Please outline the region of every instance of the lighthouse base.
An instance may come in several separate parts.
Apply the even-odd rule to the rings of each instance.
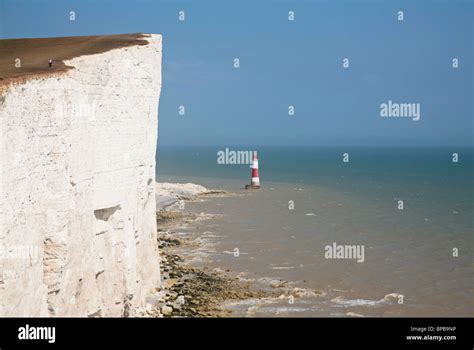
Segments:
[[[260,185],[245,185],[245,189],[247,190],[248,189],[260,189]]]

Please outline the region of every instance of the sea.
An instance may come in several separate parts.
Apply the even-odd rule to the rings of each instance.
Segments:
[[[474,316],[473,189],[473,148],[461,147],[412,148],[408,147],[273,147],[213,146],[191,147],[157,146],[157,182],[192,182],[214,189],[227,190],[231,195],[186,204],[186,211],[217,214],[216,218],[199,222],[194,228],[207,244],[206,260],[195,260],[206,267],[232,271],[244,281],[269,284],[274,287],[280,283],[288,291],[279,298],[229,303],[229,307],[239,315],[256,316],[316,316],[320,317],[415,316]],[[257,190],[245,190],[245,185],[250,183],[251,171],[249,164],[220,164],[218,156],[224,149],[258,151],[261,188]]]

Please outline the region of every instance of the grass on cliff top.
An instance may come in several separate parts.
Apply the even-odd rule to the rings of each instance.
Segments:
[[[20,39],[10,39],[0,40],[0,85],[5,82],[19,79],[34,75],[40,75],[65,71],[71,67],[65,65],[63,60],[71,59],[75,57],[100,53],[108,51],[117,48],[139,45],[144,45],[148,44],[145,35],[141,34],[123,34],[119,35],[91,36],[64,37],[56,38]],[[53,59],[53,66],[50,68],[48,63],[49,59]],[[20,67],[16,66],[20,63]]]

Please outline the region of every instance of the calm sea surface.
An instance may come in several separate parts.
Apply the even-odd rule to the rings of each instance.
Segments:
[[[210,188],[226,189],[235,195],[188,204],[186,210],[222,214],[220,218],[199,222],[195,228],[209,245],[206,266],[228,269],[239,273],[242,278],[261,283],[274,279],[288,280],[291,287],[318,291],[322,296],[296,298],[293,304],[285,300],[233,305],[236,311],[255,315],[330,316],[360,315],[367,316],[474,316],[473,229],[473,148],[326,148],[228,147],[232,150],[257,150],[259,154],[261,191],[246,191],[242,188],[250,181],[249,165],[223,165],[217,163],[217,152],[226,147],[159,147],[157,159],[157,181],[198,183]],[[364,246],[364,262],[358,262],[354,259],[326,259],[325,246],[338,244]],[[452,162],[453,153],[459,153],[459,163]],[[350,162],[343,162],[343,153],[348,153]],[[399,210],[399,201],[403,201],[403,210]],[[239,252],[238,258],[234,254],[236,247]]]

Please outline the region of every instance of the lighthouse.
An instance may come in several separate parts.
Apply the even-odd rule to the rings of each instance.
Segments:
[[[256,150],[255,152],[254,150],[253,155],[252,165],[250,166],[252,170],[251,177],[251,184],[244,187],[247,189],[259,189],[260,187],[259,175],[258,164],[258,156]]]

